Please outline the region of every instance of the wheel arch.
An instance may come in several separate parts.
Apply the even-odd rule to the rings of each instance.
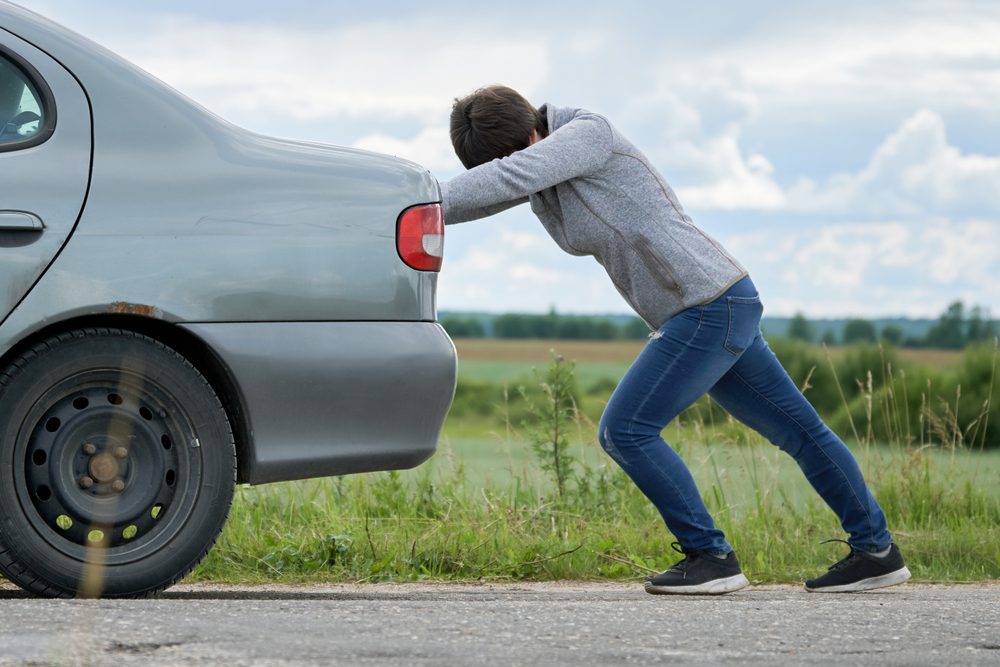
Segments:
[[[76,329],[91,327],[116,328],[130,331],[147,336],[173,349],[184,357],[206,378],[221,401],[231,425],[236,448],[237,464],[237,483],[243,483],[250,479],[250,467],[254,461],[252,429],[243,394],[233,373],[209,345],[194,333],[163,320],[131,314],[101,314],[76,317],[58,321],[33,332],[21,340],[0,356],[0,369],[5,368],[21,353],[44,339]]]

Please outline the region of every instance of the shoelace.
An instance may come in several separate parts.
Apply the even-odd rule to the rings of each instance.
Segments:
[[[672,549],[685,556],[682,560],[672,566],[668,571],[686,572],[687,567],[688,567],[693,559],[700,552],[687,550],[677,542],[673,542],[671,545]]]
[[[851,549],[850,553],[839,561],[835,563],[828,568],[829,571],[833,571],[842,569],[852,563],[860,557],[858,553],[850,543],[845,540],[834,538],[822,542],[819,544],[825,544],[833,542],[840,542],[846,544]]]
[[[674,571],[686,574],[686,571],[689,564],[689,560],[697,552],[688,552],[677,542],[672,542],[671,547],[676,551],[686,556],[680,561],[676,563],[666,570],[666,572]],[[657,575],[651,575],[646,577],[647,582],[651,580]]]
[[[686,576],[686,572],[688,568],[693,562],[697,558],[701,556],[703,552],[695,550],[687,550],[676,541],[671,544],[672,549],[683,555],[684,558],[666,570],[666,572],[676,571],[682,573]],[[654,576],[648,576],[645,580],[650,581]]]

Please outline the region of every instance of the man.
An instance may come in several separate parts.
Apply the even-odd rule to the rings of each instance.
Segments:
[[[695,226],[664,179],[637,148],[602,116],[581,109],[559,108],[546,104],[537,109],[511,88],[490,85],[454,102],[451,118],[451,140],[466,172],[440,185],[446,225],[482,218],[526,201],[560,248],[573,255],[592,255],[604,268],[622,296],[653,330],[649,340],[612,395],[599,425],[599,443],[658,509],[684,558],[670,569],[646,581],[646,591],[659,594],[720,594],[747,586],[734,551],[710,517],[687,466],[659,435],[669,422],[705,392],[730,413],[795,458],[811,484],[841,520],[852,552],[821,576],[806,582],[806,590],[827,592],[860,591],[903,583],[910,577],[881,510],[865,484],[859,466],[847,447],[822,421],[780,365],[758,329],[763,305],[746,269],[715,240]]]
[[[26,137],[20,133],[22,127],[40,119],[38,115],[32,112],[20,112],[20,106],[25,89],[25,84],[20,72],[5,60],[0,57],[0,142],[7,143],[18,141]]]

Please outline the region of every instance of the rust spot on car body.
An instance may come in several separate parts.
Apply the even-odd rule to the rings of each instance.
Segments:
[[[142,304],[136,304],[120,301],[111,304],[111,312],[117,314],[135,315],[159,319],[162,319],[162,311],[154,306]]]

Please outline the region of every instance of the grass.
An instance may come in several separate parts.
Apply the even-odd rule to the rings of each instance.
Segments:
[[[578,455],[590,468],[583,481],[588,490],[563,503],[556,501],[548,480],[542,479],[523,445],[486,440],[457,440],[421,469],[241,489],[222,539],[195,575],[200,580],[239,582],[274,581],[284,582],[449,579],[632,579],[649,570],[666,569],[678,556],[668,547],[672,539],[649,504],[616,469],[604,461],[595,466],[582,447]],[[860,457],[916,579],[927,581],[973,581],[1000,577],[1000,453],[902,451],[879,447]],[[797,468],[783,453],[753,437],[709,444],[707,439],[693,437],[674,442],[690,465],[711,511],[742,557],[747,575],[757,582],[795,582],[816,574],[841,555],[840,548],[819,543],[842,534],[835,518],[808,487]]]
[[[218,545],[193,576],[200,580],[235,582],[298,582],[416,580],[635,579],[650,571],[665,569],[679,558],[669,547],[672,540],[652,506],[597,446],[593,420],[578,411],[569,434],[572,474],[564,494],[557,494],[554,480],[543,472],[529,442],[536,425],[471,416],[448,418],[438,454],[418,469],[239,489],[230,521]],[[843,554],[843,545],[820,544],[825,539],[844,536],[834,516],[810,488],[792,460],[756,434],[729,419],[716,420],[710,412],[690,410],[672,423],[663,434],[690,466],[711,512],[739,553],[746,573],[754,582],[797,582],[819,573]],[[978,451],[954,439],[914,444],[899,437],[881,443],[859,422],[860,441],[852,445],[917,581],[976,581],[1000,578],[1000,450]]]
[[[564,356],[577,362],[577,379],[580,387],[586,389],[601,383],[618,382],[641,350],[646,341],[587,341],[517,340],[481,338],[455,338],[459,359],[459,380],[499,383],[507,383],[514,386],[532,377],[533,371],[548,364],[551,349],[557,348]],[[952,369],[962,361],[962,350],[911,348],[900,348],[896,351],[900,361],[936,371]],[[840,362],[856,348],[849,346],[828,346],[827,351],[832,362]]]

